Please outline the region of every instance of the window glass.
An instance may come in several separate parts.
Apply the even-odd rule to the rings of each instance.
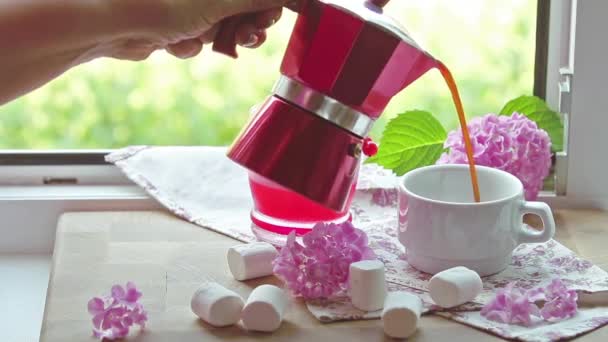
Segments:
[[[186,61],[178,60],[162,52],[155,53],[147,61],[139,63],[101,59],[76,68],[42,88],[0,108],[0,148],[22,149],[87,148],[114,148],[135,144],[172,145],[228,145],[247,120],[250,108],[267,97],[277,77],[281,59],[295,18],[293,13],[285,11],[283,19],[269,33],[269,41],[255,52],[240,48],[240,57],[237,61],[212,53],[208,46],[201,55]],[[444,62],[454,72],[469,117],[499,111],[506,101],[519,95],[532,94],[535,46],[536,0],[475,0],[459,1],[437,0],[392,0],[385,11],[402,22],[414,38],[433,55]],[[397,113],[412,109],[429,110],[438,117],[448,130],[456,127],[457,119],[449,93],[437,71],[431,71],[397,96],[374,128],[373,135],[377,138],[389,118]]]

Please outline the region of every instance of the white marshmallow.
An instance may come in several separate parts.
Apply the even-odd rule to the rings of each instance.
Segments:
[[[238,322],[244,305],[243,299],[236,293],[223,287],[216,283],[211,282],[201,285],[194,294],[191,300],[191,309],[199,318],[212,325],[218,327],[222,327],[232,325]]]
[[[277,330],[280,326],[287,308],[289,299],[284,291],[277,287],[272,285],[261,285],[253,290],[250,295],[241,314],[242,323],[246,330],[265,332],[271,332]]]
[[[481,291],[483,286],[481,278],[476,272],[464,267],[455,267],[436,274],[431,279],[429,283],[429,292],[431,297],[436,304],[444,308],[449,308],[457,306],[475,299]]]
[[[256,243],[237,245],[229,248],[227,256],[229,268],[233,276],[237,280],[242,281],[265,276],[272,274],[272,261],[277,257],[278,253],[275,247],[268,243],[264,242],[256,242]]]
[[[351,299],[353,305],[360,310],[369,311],[374,311],[382,309],[387,292],[385,278],[384,264],[378,260],[365,260],[350,264],[349,272]]]
[[[384,331],[387,336],[394,338],[407,338],[415,333],[422,310],[422,301],[418,296],[405,292],[390,292],[386,297],[384,304],[384,309],[381,316],[383,324]]]

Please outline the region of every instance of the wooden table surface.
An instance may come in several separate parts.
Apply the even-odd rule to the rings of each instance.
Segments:
[[[130,341],[242,341],[261,340],[284,341],[385,341],[380,320],[320,324],[301,303],[295,303],[288,312],[281,328],[273,334],[247,333],[237,326],[226,328],[213,328],[198,320],[190,310],[189,303],[192,294],[203,280],[212,280],[236,291],[246,298],[250,291],[259,284],[277,282],[273,276],[247,282],[236,282],[230,275],[225,257],[227,248],[240,242],[183,221],[163,212],[92,212],[88,213],[69,213],[62,216],[59,222],[41,337],[41,341],[93,341],[90,318],[86,308],[88,300],[94,296],[107,293],[113,284],[134,281],[144,294],[142,301],[149,314],[149,323],[144,333],[131,332]],[[555,213],[558,228],[556,239],[604,269],[608,269],[608,213],[589,211],[559,211]],[[430,315],[423,317],[418,331],[412,340],[421,341],[488,341],[497,339],[488,334],[442,318]],[[580,341],[608,341],[608,328],[603,328],[581,337]]]

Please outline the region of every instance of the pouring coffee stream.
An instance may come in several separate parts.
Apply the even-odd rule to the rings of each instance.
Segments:
[[[392,98],[431,69],[438,68],[450,89],[460,119],[468,155],[474,199],[480,201],[471,144],[469,138],[463,109],[454,79],[448,69],[419,46],[399,23],[384,14],[381,7],[386,1],[328,0],[308,0],[297,3],[298,17],[280,68],[281,74],[270,96],[241,132],[228,151],[228,157],[249,170],[254,206],[252,221],[258,226],[262,225],[284,233],[291,231],[307,231],[315,221],[343,222],[349,218],[348,210],[354,194],[359,172],[363,141]],[[214,50],[236,57],[234,38],[229,31],[235,28],[227,25],[214,45]],[[306,222],[295,220],[293,215],[301,208],[325,208],[329,210],[314,210],[314,215],[302,214]],[[291,203],[311,202],[309,206],[290,207]],[[239,18],[228,18],[228,22]],[[330,211],[337,215],[326,215]]]
[[[475,202],[481,202],[480,193],[476,168],[475,163],[472,143],[467,125],[465,113],[455,80],[451,72],[443,63],[438,61],[437,66],[438,69],[441,73],[451,93],[458,116],[461,129],[469,166],[469,170],[473,191],[474,198]]]

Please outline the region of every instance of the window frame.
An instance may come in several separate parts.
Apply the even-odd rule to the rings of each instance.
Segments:
[[[577,0],[552,1],[548,0],[537,0],[536,45],[534,94],[547,100],[551,107],[567,112],[575,110],[571,103],[577,84],[573,82],[574,53],[590,53],[575,50],[574,39],[576,34]],[[114,166],[105,162],[104,156],[115,150],[0,150],[0,188],[7,184],[63,184],[75,179],[77,185],[98,184],[125,184],[129,182]],[[556,155],[556,192],[546,192],[541,195],[541,200],[557,205],[572,206],[568,194],[576,194],[578,204],[584,194],[577,191],[567,180],[577,166],[570,162],[568,141],[585,134],[581,126],[573,128],[571,115],[567,113],[563,115],[566,128],[566,136],[565,151]],[[10,174],[10,167],[23,167],[23,172],[13,177],[12,181],[7,183],[6,176]],[[97,181],[92,176],[97,172],[102,176]],[[86,170],[87,177],[81,177],[81,170]],[[600,4],[586,4],[586,6],[603,6]],[[583,39],[588,37],[581,36],[576,38]],[[583,115],[576,115],[579,120]],[[595,203],[587,203],[595,207]]]
[[[104,156],[113,151],[109,149],[91,150],[76,150],[0,150],[0,165],[36,165],[40,166],[47,165],[99,165],[106,164]],[[547,80],[546,81],[548,34],[549,30],[550,0],[538,0],[537,23],[535,69],[534,90],[534,94],[542,98],[545,98],[544,94]]]
[[[599,178],[608,168],[608,158],[601,158],[605,153],[602,144],[593,144],[591,133],[596,133],[598,138],[603,135],[597,133],[602,127],[608,127],[608,115],[600,115],[608,106],[608,96],[600,96],[590,102],[589,94],[596,95],[598,79],[608,79],[608,69],[602,68],[591,71],[594,66],[603,66],[605,58],[590,55],[599,54],[608,55],[608,44],[601,45],[596,39],[598,32],[608,32],[608,22],[599,14],[608,12],[608,2],[599,1],[578,3],[582,10],[577,11],[577,0],[565,0],[559,1],[539,0],[539,14],[550,15],[544,25],[549,25],[546,32],[537,32],[537,38],[545,36],[547,47],[537,45],[536,79],[545,71],[545,96],[551,107],[558,108],[564,113],[567,134],[564,152],[557,157],[558,182],[562,182],[563,193],[558,196],[545,193],[541,199],[555,208],[591,208],[608,209],[608,176],[591,183],[590,179]],[[48,151],[6,150],[0,152],[0,214],[3,218],[0,233],[6,239],[0,239],[0,252],[29,253],[48,253],[52,251],[56,222],[60,214],[66,211],[134,210],[162,210],[162,206],[142,192],[138,193],[133,184],[114,166],[105,162],[104,156],[114,150],[54,150]],[[534,88],[536,95],[542,95],[543,81],[539,78]],[[77,185],[56,185],[74,177],[78,177]],[[546,61],[542,64],[543,48],[546,48]],[[570,178],[571,182],[564,182],[564,178]],[[49,186],[54,186],[54,191],[49,191]],[[23,192],[17,187],[23,187]]]
[[[551,0],[537,0],[536,33],[534,80],[533,90],[533,94],[543,99],[546,99],[547,75],[548,62],[550,25],[551,5]]]
[[[96,149],[92,150],[0,150],[0,165],[5,166],[7,165],[14,166],[18,165],[23,166],[27,165],[30,166],[35,165],[39,166],[46,165],[97,165],[106,164],[105,156],[113,151],[109,149]]]
[[[606,175],[608,160],[605,156],[605,146],[600,140],[606,135],[605,131],[608,126],[608,117],[605,113],[608,106],[608,99],[605,95],[606,86],[604,80],[608,79],[608,71],[605,67],[605,57],[608,53],[608,43],[602,37],[603,32],[608,32],[608,22],[601,14],[608,12],[608,1],[587,1],[565,0],[551,2],[556,8],[552,9],[550,47],[548,70],[547,96],[550,105],[557,105],[564,117],[565,128],[567,132],[564,151],[558,155],[556,166],[559,170],[562,181],[558,180],[558,185],[565,195],[555,201],[557,205],[573,208],[595,208],[608,211],[608,179]]]

